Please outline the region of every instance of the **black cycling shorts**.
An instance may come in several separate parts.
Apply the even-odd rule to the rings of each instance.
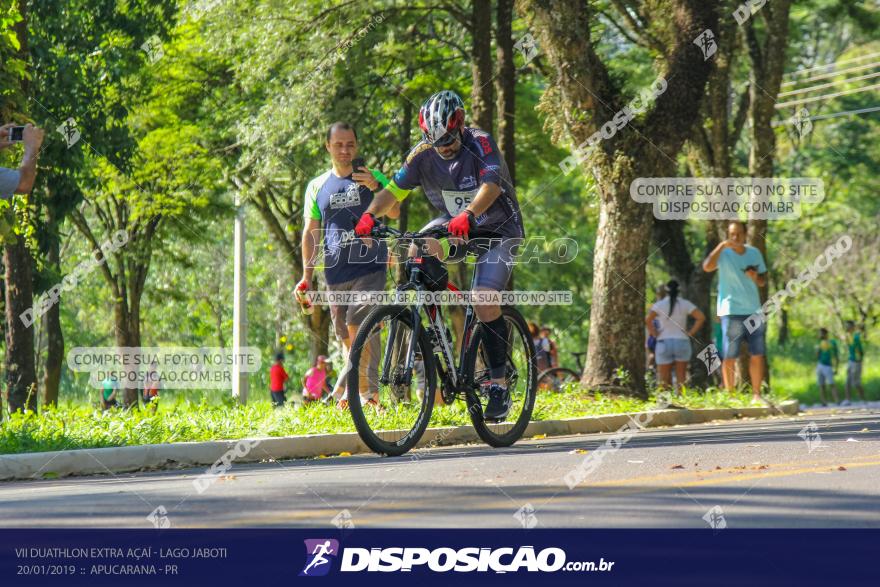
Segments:
[[[472,289],[480,288],[498,291],[504,291],[511,276],[518,249],[524,239],[520,237],[501,236],[490,234],[485,234],[475,231],[469,237],[469,241],[475,241],[485,247],[485,251],[480,253],[476,260],[477,265]],[[465,251],[461,248],[453,246],[446,261],[451,262],[459,261],[465,257]],[[452,218],[446,214],[432,220],[420,230],[422,231],[449,222]]]

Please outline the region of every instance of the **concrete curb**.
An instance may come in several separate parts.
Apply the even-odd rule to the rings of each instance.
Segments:
[[[369,452],[356,433],[341,433],[298,436],[132,446],[7,455],[0,455],[0,480],[40,479],[50,473],[54,476],[83,475],[128,472],[141,470],[216,464],[224,455],[233,462],[257,462],[268,459],[278,460],[340,454]],[[795,399],[781,404],[776,408],[764,407],[709,409],[679,409],[531,422],[523,437],[527,439],[536,435],[558,436],[616,431],[632,419],[647,427],[655,427],[702,423],[714,420],[728,420],[743,417],[765,417],[775,415],[793,415],[799,412],[799,404]],[[418,444],[418,448],[481,442],[471,426],[429,428]]]

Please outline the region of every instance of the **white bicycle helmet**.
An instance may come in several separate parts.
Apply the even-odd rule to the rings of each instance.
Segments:
[[[461,129],[464,125],[465,111],[463,101],[455,92],[444,90],[433,95],[421,106],[419,114],[419,124],[425,140],[436,146],[444,146],[450,144],[458,135],[456,131]]]

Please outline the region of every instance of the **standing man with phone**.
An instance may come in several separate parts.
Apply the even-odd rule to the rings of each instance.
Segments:
[[[0,198],[9,199],[14,193],[22,194],[29,193],[33,188],[36,176],[36,167],[40,149],[44,136],[44,131],[30,124],[19,126],[11,122],[0,127],[0,150],[5,149],[17,143],[22,143],[24,147],[24,153],[19,169],[11,169],[0,167]]]
[[[751,332],[745,326],[746,319],[761,308],[759,290],[766,282],[767,267],[760,251],[755,247],[745,244],[746,234],[745,224],[740,221],[730,221],[727,230],[728,238],[717,246],[702,263],[705,272],[719,271],[717,313],[720,318],[722,329],[722,374],[725,387],[733,391],[735,378],[735,365],[742,341],[747,342],[750,356],[749,369],[754,399],[760,399],[760,392],[765,370],[766,337],[766,323],[762,323],[758,328]]]
[[[308,184],[305,195],[302,246],[303,275],[295,290],[302,293],[311,289],[317,257],[317,249],[323,238],[324,276],[328,292],[385,291],[388,251],[384,241],[378,245],[366,244],[354,234],[355,224],[373,200],[373,195],[383,187],[381,173],[368,170],[363,159],[359,158],[356,130],[346,122],[335,122],[327,131],[325,147],[331,159],[331,168]],[[330,304],[331,317],[336,335],[347,355],[358,327],[371,308],[366,304]],[[360,379],[364,386],[360,393],[368,403],[378,406],[377,388],[378,349],[374,350],[368,363],[370,371]],[[340,408],[346,408],[348,399],[344,395],[348,362],[346,358],[346,368],[341,371],[333,392]],[[395,206],[388,214],[392,218],[399,216],[399,206]]]

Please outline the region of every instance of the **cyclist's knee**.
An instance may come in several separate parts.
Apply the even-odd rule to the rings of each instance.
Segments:
[[[481,322],[491,322],[500,317],[502,313],[500,305],[488,305],[476,304],[474,308],[477,319]],[[492,292],[493,290],[477,288],[476,291]]]

